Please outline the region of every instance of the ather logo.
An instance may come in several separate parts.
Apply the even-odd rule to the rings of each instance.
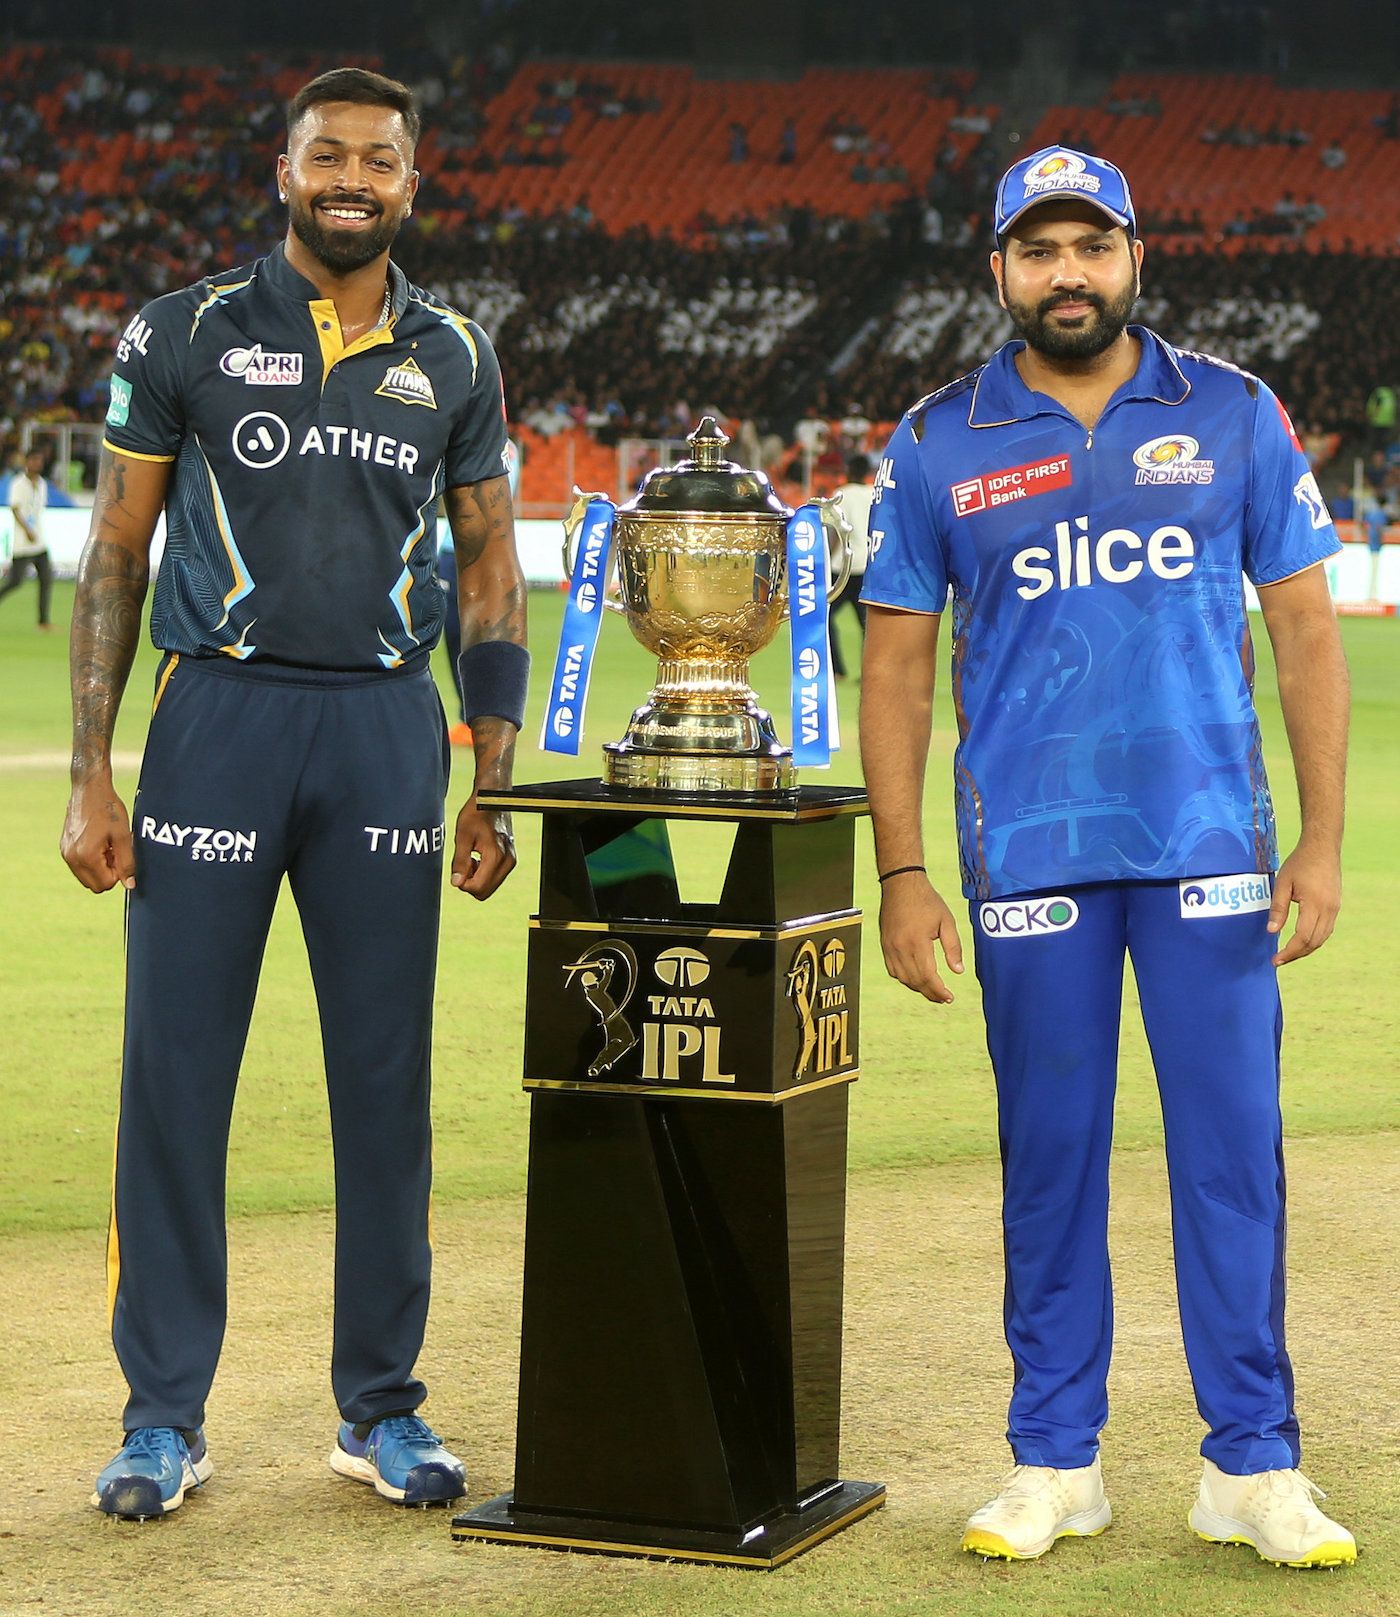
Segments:
[[[1075,925],[1079,916],[1079,907],[1073,899],[1063,895],[1028,899],[992,901],[981,904],[979,918],[984,935],[991,939],[1017,938],[1051,934],[1067,931]]]

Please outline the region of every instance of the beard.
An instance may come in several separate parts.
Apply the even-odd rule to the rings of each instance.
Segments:
[[[366,230],[347,230],[323,223],[316,211],[317,206],[332,199],[327,196],[317,196],[308,205],[295,198],[289,203],[289,222],[294,233],[311,254],[327,269],[338,275],[359,270],[389,249],[397,235],[402,221],[381,212],[377,221]],[[371,207],[378,206],[367,198],[355,198],[356,204]]]
[[[1090,292],[1056,293],[1036,305],[1016,303],[1003,291],[1008,312],[1018,335],[1036,352],[1053,359],[1092,359],[1105,352],[1118,338],[1126,327],[1140,291],[1135,275],[1133,282],[1117,297],[1111,300]],[[1070,303],[1083,303],[1091,306],[1091,311],[1071,327],[1048,319],[1053,308]]]

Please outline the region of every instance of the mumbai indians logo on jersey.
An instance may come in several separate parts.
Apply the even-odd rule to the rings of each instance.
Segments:
[[[980,905],[979,918],[984,935],[990,938],[1015,938],[1059,933],[1073,928],[1079,917],[1079,907],[1073,899],[1063,895],[987,902]]]
[[[1077,154],[1056,150],[1027,171],[1024,182],[1025,195],[1029,197],[1043,192],[1069,189],[1097,192],[1100,188],[1099,178],[1086,172],[1084,161]]]
[[[435,394],[430,380],[410,355],[402,363],[390,365],[379,387],[375,390],[376,395],[395,399],[406,404],[416,404],[435,410],[437,406]]]
[[[1137,485],[1193,484],[1210,484],[1213,480],[1215,463],[1198,459],[1200,446],[1196,439],[1185,434],[1161,436],[1145,442],[1133,453],[1133,460],[1138,469],[1134,480]]]

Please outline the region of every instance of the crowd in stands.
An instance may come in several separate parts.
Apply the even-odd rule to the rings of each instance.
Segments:
[[[409,75],[423,99],[428,132],[419,153],[428,180],[396,255],[409,274],[480,320],[501,349],[514,419],[544,438],[581,428],[599,440],[682,437],[703,408],[744,424],[753,456],[840,460],[853,447],[848,429],[794,436],[801,419],[867,421],[865,440],[922,394],[965,370],[1007,334],[986,273],[987,207],[1002,161],[962,80],[950,89],[962,126],[889,199],[881,192],[861,214],[828,214],[806,202],[677,216],[669,230],[605,230],[584,194],[548,212],[473,201],[471,174],[544,161],[579,120],[624,120],[656,109],[620,89],[605,63],[573,73],[519,68],[501,43],[475,57],[443,63],[427,51],[383,66]],[[101,420],[115,335],[144,300],[260,255],[286,228],[271,181],[284,96],[328,62],[261,55],[211,69],[144,63],[124,51],[27,47],[0,82],[0,442],[25,418]],[[1150,253],[1145,277],[1148,319],[1170,338],[1233,358],[1265,375],[1318,438],[1365,431],[1365,399],[1379,381],[1400,375],[1400,258],[1295,250],[1323,207],[1316,197],[1282,189],[1274,202],[1225,224],[1240,252]],[[836,108],[817,138],[824,149],[889,186],[889,159],[859,110]],[[1144,234],[1215,246],[1217,235],[1195,207],[1143,207]],[[732,162],[800,169],[805,157],[790,121],[761,152],[731,148]],[[492,97],[525,74],[530,88],[503,144],[485,140]],[[1157,117],[1154,93],[1112,95],[1103,112],[1120,121]],[[432,182],[454,172],[468,181],[441,207]],[[1087,130],[1066,129],[1075,144],[1091,146]]]

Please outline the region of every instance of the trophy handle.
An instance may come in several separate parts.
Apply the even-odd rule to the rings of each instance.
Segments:
[[[573,502],[564,521],[564,540],[562,550],[565,583],[572,579],[574,563],[574,546],[583,523],[589,503],[595,499],[608,499],[607,495],[599,491],[585,493],[576,484],[573,488]],[[609,610],[625,615],[626,610],[620,601],[611,599],[604,580],[603,605]]]
[[[851,522],[842,505],[840,492],[817,502],[820,510],[824,530],[837,541],[839,558],[838,575],[828,590],[828,602],[834,601],[847,584],[851,573],[852,557],[851,535],[853,531]]]

